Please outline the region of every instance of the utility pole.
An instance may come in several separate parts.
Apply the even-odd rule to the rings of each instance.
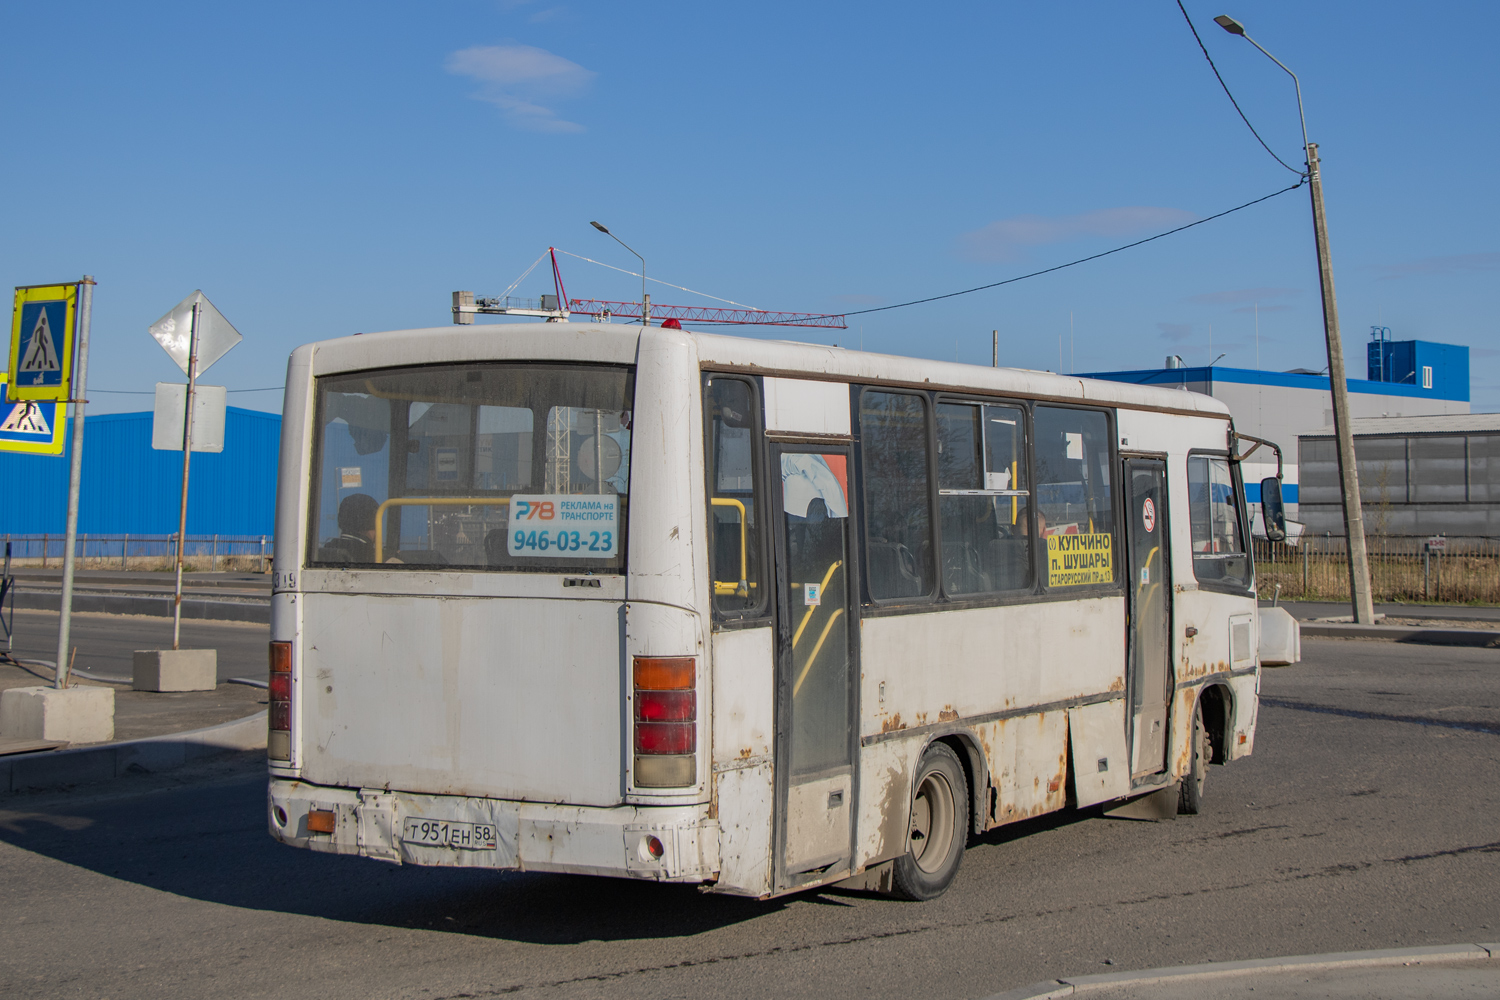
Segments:
[[[1318,261],[1330,384],[1349,569],[1353,618],[1358,624],[1373,624],[1374,618],[1369,568],[1358,481],[1357,466],[1327,232],[1317,145],[1309,143],[1299,79],[1288,67],[1248,35],[1243,25],[1225,14],[1213,18],[1226,32],[1243,37],[1293,78],[1306,154],[1306,177],[1310,186]]]
[[[992,330],[992,367],[998,368],[998,330]]]
[[[1374,624],[1374,617],[1368,559],[1345,370],[1326,223],[1317,144],[1309,143],[1306,148],[1327,350],[1343,514],[1345,523],[1352,605],[1355,623]]]

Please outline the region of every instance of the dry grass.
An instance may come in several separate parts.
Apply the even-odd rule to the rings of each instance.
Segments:
[[[1372,594],[1376,602],[1500,603],[1500,553],[1480,549],[1433,556],[1426,563],[1420,550],[1392,551],[1394,545],[1381,545],[1382,539],[1371,539],[1370,552]],[[1346,601],[1350,594],[1347,557],[1343,551],[1321,551],[1260,543],[1256,547],[1257,590],[1264,597],[1270,597],[1280,583],[1282,599]]]

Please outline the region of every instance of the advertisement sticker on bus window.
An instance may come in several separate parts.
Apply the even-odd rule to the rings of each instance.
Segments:
[[[459,465],[457,448],[438,448],[435,452],[435,479],[440,480],[450,481],[458,479]]]
[[[803,583],[804,601],[804,605],[811,607],[821,606],[821,583]]]
[[[515,557],[601,559],[615,558],[619,547],[619,497],[613,494],[576,494],[524,495],[511,496],[509,508],[509,554]]]
[[[1046,539],[1048,553],[1048,587],[1058,587],[1110,583],[1114,580],[1112,564],[1112,536],[1108,533],[1049,534]]]
[[[361,467],[339,467],[340,481],[340,488],[362,488],[362,471]]]

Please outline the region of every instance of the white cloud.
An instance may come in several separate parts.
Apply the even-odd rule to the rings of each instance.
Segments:
[[[495,105],[508,123],[518,128],[546,132],[582,132],[584,126],[559,118],[552,106],[555,102],[583,93],[597,74],[571,61],[539,48],[522,45],[478,46],[454,52],[447,60],[446,71],[471,79],[481,85],[472,97]]]
[[[1106,237],[1123,238],[1181,225],[1198,218],[1194,214],[1181,209],[1145,206],[1125,206],[1066,216],[1022,215],[996,221],[980,229],[961,235],[958,240],[961,253],[971,259],[983,261],[1006,261],[1019,258],[1021,248],[1068,241],[1084,237]]]
[[[1492,252],[1430,257],[1399,263],[1375,266],[1382,272],[1379,279],[1388,280],[1411,276],[1435,274],[1454,274],[1471,272],[1500,270],[1500,254]]]
[[[1251,305],[1276,299],[1293,297],[1300,294],[1301,290],[1295,288],[1262,287],[1246,289],[1229,290],[1190,296],[1185,301],[1203,304],[1246,304]],[[1262,311],[1268,308],[1263,306]]]

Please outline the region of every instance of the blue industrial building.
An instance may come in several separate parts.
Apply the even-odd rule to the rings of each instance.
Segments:
[[[152,450],[152,412],[86,416],[78,532],[89,535],[167,535],[177,532],[180,500],[182,452]],[[281,417],[274,413],[227,407],[222,453],[193,452],[187,530],[189,536],[229,535],[250,536],[273,534]],[[0,453],[0,479],[8,486],[0,495],[0,535],[61,535],[65,530],[72,436],[70,425],[63,457]]]
[[[1238,431],[1274,441],[1283,448],[1283,496],[1295,517],[1300,499],[1300,439],[1331,434],[1333,418],[1330,380],[1325,374],[1301,369],[1274,371],[1216,366],[1188,367],[1174,354],[1163,368],[1091,373],[1084,377],[1189,390],[1212,396],[1229,406]],[[1366,379],[1347,377],[1350,412],[1362,434],[1374,434],[1378,420],[1462,416],[1470,413],[1469,347],[1416,340],[1394,341],[1376,335],[1368,344]],[[1246,468],[1246,498],[1252,505],[1259,502],[1258,478],[1276,473],[1274,457],[1264,448],[1252,456]]]

